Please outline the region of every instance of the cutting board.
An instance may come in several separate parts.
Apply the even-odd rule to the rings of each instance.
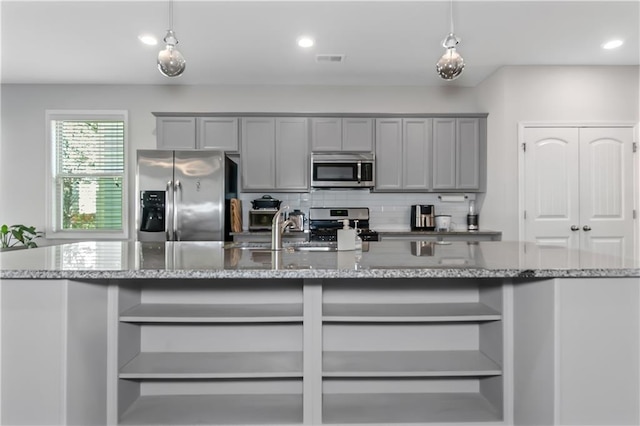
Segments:
[[[235,197],[230,200],[230,208],[231,228],[231,232],[242,232],[243,225],[242,224],[242,210],[241,201]]]

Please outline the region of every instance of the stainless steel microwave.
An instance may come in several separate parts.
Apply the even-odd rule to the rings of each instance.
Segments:
[[[375,158],[373,153],[339,153],[315,154],[311,154],[311,186],[315,188],[362,188],[373,187],[375,183]]]

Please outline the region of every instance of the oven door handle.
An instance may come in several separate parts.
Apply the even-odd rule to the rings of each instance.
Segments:
[[[359,161],[357,163],[357,181],[359,185],[361,183],[362,173],[362,163],[363,162]]]

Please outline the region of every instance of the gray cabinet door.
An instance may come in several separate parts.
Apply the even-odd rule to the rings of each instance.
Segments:
[[[156,136],[158,149],[194,149],[196,146],[196,126],[194,117],[156,117]]]
[[[342,119],[330,117],[328,118],[311,118],[311,146],[313,152],[334,151],[342,151]]]
[[[479,125],[479,119],[475,118],[459,118],[457,121],[457,162],[456,167],[457,171],[456,188],[461,189],[480,189],[481,162],[480,160],[481,156],[480,148],[481,149]]]
[[[402,169],[403,181],[403,189],[408,190],[420,190],[425,191],[430,189],[431,185],[431,173],[432,129],[432,119],[403,119],[403,165]]]
[[[359,152],[373,152],[373,129],[374,131],[373,119],[369,118],[342,118],[342,151]]]
[[[242,188],[247,191],[269,190],[275,188],[275,120],[272,118],[252,118],[242,118],[241,160],[242,178]]]
[[[203,149],[219,150],[229,152],[238,152],[238,119],[233,117],[198,117],[196,120],[197,131],[196,148]]]
[[[276,163],[275,176],[276,190],[296,190],[307,191],[309,187],[309,153],[308,130],[308,118],[277,118],[275,124],[275,135],[276,139],[275,150],[275,159]]]
[[[378,190],[398,190],[402,189],[402,182],[403,154],[402,119],[376,119],[376,177],[375,188]]]
[[[433,160],[432,158],[433,183],[432,187],[436,190],[441,189],[456,189],[456,118],[435,118],[433,121]]]

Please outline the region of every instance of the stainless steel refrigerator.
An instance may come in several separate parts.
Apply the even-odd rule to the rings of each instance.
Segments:
[[[206,151],[138,150],[137,155],[136,189],[137,199],[136,217],[137,241],[224,241],[226,233],[225,228],[225,197],[229,189],[225,182],[227,160],[223,152]]]

